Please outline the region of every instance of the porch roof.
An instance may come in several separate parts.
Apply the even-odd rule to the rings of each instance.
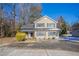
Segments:
[[[44,28],[23,28],[19,31],[25,32],[29,32],[38,31],[59,31],[61,29],[56,28],[52,29]]]

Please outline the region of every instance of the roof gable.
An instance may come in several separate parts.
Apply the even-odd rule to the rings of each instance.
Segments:
[[[33,22],[35,23],[48,21],[48,22],[52,22],[56,23],[58,22],[49,17],[45,15],[46,16],[44,16],[40,18]]]

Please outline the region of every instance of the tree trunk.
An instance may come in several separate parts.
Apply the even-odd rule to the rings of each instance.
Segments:
[[[0,17],[1,15],[0,20],[0,26],[1,24],[0,29],[0,37],[4,37],[4,31],[3,26],[4,22],[3,24],[4,20],[3,9],[3,4],[0,4]]]

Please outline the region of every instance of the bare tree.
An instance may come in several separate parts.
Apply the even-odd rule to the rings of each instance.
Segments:
[[[40,17],[41,17],[41,13],[42,7],[41,9],[41,4],[32,3],[28,3],[26,4],[20,4],[20,16],[21,14],[20,18],[20,22],[23,26],[24,25],[28,23],[33,23],[33,21],[34,21]]]
[[[41,9],[41,4],[40,3],[38,4],[31,4],[30,15],[30,17],[29,22],[32,23],[36,20],[41,17],[41,13],[42,7]]]
[[[16,4],[14,2],[12,5],[12,10],[11,14],[13,18],[13,20],[11,22],[11,28],[12,36],[15,36],[16,28],[15,29],[16,17]]]
[[[3,27],[4,25],[3,20],[4,22],[4,17],[3,12],[4,14],[3,9],[3,5],[5,4],[0,4],[0,36],[3,37],[4,36],[4,32]]]
[[[28,3],[24,4],[26,3],[22,4],[19,4],[20,8],[20,21],[21,25],[23,25],[27,24],[29,18],[30,10],[30,4]]]

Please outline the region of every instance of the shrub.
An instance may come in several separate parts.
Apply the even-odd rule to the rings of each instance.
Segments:
[[[22,32],[17,32],[16,35],[16,40],[19,41],[24,41],[26,36],[26,33]]]
[[[55,37],[52,37],[52,39],[55,39]]]

